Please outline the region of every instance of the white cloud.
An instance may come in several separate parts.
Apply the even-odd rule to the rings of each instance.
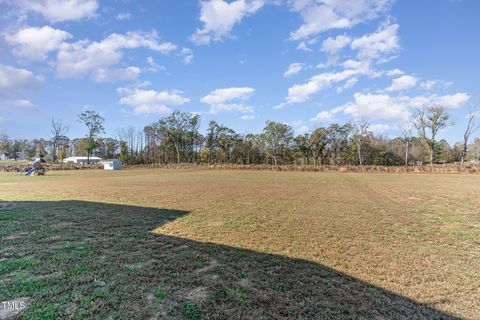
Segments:
[[[419,96],[391,96],[387,94],[379,94],[361,93],[359,92],[353,95],[355,100],[332,110],[329,112],[334,112],[342,111],[345,115],[349,115],[356,120],[363,119],[369,120],[380,119],[391,119],[404,122],[409,119],[412,108],[418,108],[427,105],[433,105],[440,104],[447,108],[457,108],[469,101],[470,97],[467,93],[458,93],[450,95],[445,95],[441,96],[437,95]]]
[[[349,59],[350,60],[347,60],[342,63],[342,67],[345,69],[363,70],[368,71],[366,70],[370,70],[370,63],[367,61],[361,61]]]
[[[466,93],[455,93],[457,94],[450,95],[446,95],[437,97],[438,101],[439,104],[443,105],[448,108],[457,108],[463,105],[470,100],[471,96]]]
[[[396,54],[400,49],[399,38],[397,33],[399,26],[398,24],[393,24],[389,25],[382,25],[377,32],[365,35],[359,38],[354,39],[351,44],[351,48],[358,51],[357,58],[361,60],[380,60],[380,62],[386,61],[392,58],[392,55]]]
[[[160,41],[156,32],[128,32],[124,34],[114,33],[99,41],[82,40],[74,42],[65,41],[73,36],[68,33],[58,29],[54,29],[48,26],[40,28],[26,28],[5,36],[6,41],[13,47],[14,54],[28,60],[46,60],[49,53],[54,52],[55,56],[49,64],[55,67],[56,76],[60,78],[77,78],[88,77],[97,82],[111,82],[125,80],[136,80],[141,72],[139,68],[132,66],[127,66],[122,62],[124,50],[143,48],[166,55],[175,51],[186,65],[193,60],[193,52],[187,48],[180,49],[173,43]],[[150,71],[158,70],[163,67],[151,64]]]
[[[312,50],[308,47],[306,43],[302,41],[302,42],[298,43],[300,44],[296,47],[296,49],[301,50],[307,52],[312,52]]]
[[[390,130],[392,128],[388,125],[386,124],[382,124],[379,123],[375,124],[370,124],[368,130],[369,128],[369,131],[374,133],[377,134],[384,134],[385,132]]]
[[[13,102],[14,105],[20,108],[31,109],[36,107],[33,104],[33,103],[28,100],[24,99],[18,99]]]
[[[43,78],[39,76],[34,75],[31,71],[24,69],[16,68],[11,66],[5,65],[0,65],[0,93],[16,92],[34,88],[38,87],[39,85],[43,83]]]
[[[392,80],[392,84],[388,87],[387,86],[386,91],[400,91],[409,89],[415,86],[417,82],[417,78],[408,75],[404,75],[400,77]]]
[[[291,10],[300,13],[303,19],[303,24],[295,31],[291,33],[290,38],[296,40],[307,38],[331,29],[347,29],[352,27],[357,24],[373,19],[390,8],[391,0],[358,0],[354,1],[344,0],[289,0]]]
[[[247,87],[230,87],[232,88],[217,89],[213,91],[207,96],[203,97],[201,101],[208,104],[212,104],[225,103],[225,102],[237,99],[245,100],[248,99],[255,90],[255,89]]]
[[[240,119],[243,120],[253,120],[257,118],[254,115],[250,114],[245,114],[243,115],[242,115]]]
[[[183,63],[186,64],[190,64],[194,57],[193,52],[191,49],[187,48],[182,48],[181,53],[180,51],[180,56],[183,57]]]
[[[239,23],[244,17],[255,13],[264,6],[265,2],[264,0],[236,0],[229,2],[221,0],[200,1],[201,10],[200,15],[200,20],[203,24],[203,28],[199,29],[192,35],[191,39],[196,45],[208,44],[212,41],[219,41],[229,36],[235,24]]]
[[[22,109],[26,109],[35,110],[36,108],[34,104],[30,101],[25,99],[3,100],[0,96],[0,106],[14,107]]]
[[[255,88],[243,87],[233,87],[229,88],[217,89],[211,92],[206,96],[204,96],[200,101],[211,106],[209,112],[213,114],[224,111],[238,111],[242,113],[248,113],[253,112],[253,108],[245,104],[244,102],[249,99],[251,95],[255,92]]]
[[[47,54],[52,51],[57,50],[65,40],[71,38],[71,34],[62,30],[52,28],[49,26],[44,26],[40,28],[31,27],[20,30],[13,34],[7,34],[5,37],[6,42],[13,47],[13,52],[16,56],[30,60],[44,60],[47,58]]]
[[[94,16],[99,6],[98,1],[96,0],[16,0],[15,4],[23,10],[37,13],[41,15],[50,22],[61,22],[71,20],[77,20],[88,17]]]
[[[291,124],[293,127],[296,134],[301,134],[299,135],[306,133],[310,130],[309,126],[307,126],[303,120],[298,120],[300,121],[293,121]]]
[[[319,74],[309,79],[306,83],[294,85],[288,89],[288,95],[283,103],[275,107],[277,109],[289,104],[300,103],[307,101],[310,97],[312,95],[325,88],[329,87],[333,84],[342,82],[359,75],[369,75],[373,73],[369,68],[368,62],[361,62],[349,60],[343,64],[345,70],[337,72],[328,72]],[[349,84],[354,85],[354,81]]]
[[[456,108],[460,107],[469,101],[471,97],[468,93],[460,92],[455,94],[441,95],[434,94],[412,97],[405,97],[407,96],[398,97],[413,107],[417,108],[429,105],[441,105],[447,108]]]
[[[337,93],[340,93],[355,86],[358,81],[358,79],[356,78],[352,78],[348,80],[347,80],[344,85],[337,88]]]
[[[139,75],[141,74],[141,70],[137,67],[129,67],[125,68],[106,68],[108,69],[99,68],[92,72],[91,77],[92,80],[99,83],[103,83],[121,81],[131,81],[138,80]]]
[[[295,132],[298,134],[303,134],[307,133],[310,129],[308,126],[304,125],[301,126],[295,129]]]
[[[122,97],[119,102],[121,104],[130,106],[133,110],[135,114],[167,114],[172,111],[171,107],[179,106],[189,102],[191,100],[182,96],[182,92],[178,91],[165,91],[145,90],[136,88],[136,89],[119,88],[117,91]]]
[[[147,63],[151,66],[146,70],[153,72],[158,72],[162,70],[165,70],[165,67],[160,65],[156,63],[153,57],[149,56],[147,58]]]
[[[304,65],[303,63],[291,63],[288,68],[285,72],[283,76],[287,78],[297,74],[303,69]]]
[[[453,84],[453,82],[449,81],[443,81],[442,84],[444,88],[448,88],[452,86]]]
[[[339,35],[335,38],[330,37],[323,41],[321,51],[325,52],[331,55],[337,54],[341,49],[347,46],[351,43],[352,39],[348,36],[344,35]]]
[[[434,86],[438,84],[438,81],[434,80],[428,80],[424,81],[420,84],[421,88],[427,90],[431,90]]]
[[[117,20],[129,20],[131,18],[131,14],[128,12],[123,12],[119,13],[116,17]]]
[[[382,94],[356,93],[354,96],[354,101],[342,106],[344,114],[350,115],[355,119],[386,119],[407,120],[410,114],[408,110],[408,101],[404,101],[401,99]]]
[[[24,91],[37,88],[44,82],[43,78],[34,74],[28,70],[0,64],[0,105],[5,106],[10,106],[27,109],[34,108],[34,105],[28,100],[21,98]]]
[[[288,95],[286,99],[287,104],[297,103],[301,103],[307,101],[311,96],[324,88],[329,87],[333,83],[340,82],[348,78],[352,75],[344,71],[336,73],[332,72],[327,73],[323,73],[313,77],[307,82],[303,84],[297,84],[293,86],[288,89]]]
[[[385,72],[385,75],[390,76],[396,76],[403,75],[404,73],[403,71],[397,68],[395,69],[389,70]]]
[[[325,122],[330,121],[334,119],[334,113],[330,111],[320,111],[316,116],[311,119],[311,121],[320,122]]]
[[[97,69],[102,69],[107,70],[112,66],[121,62],[123,50],[143,47],[163,54],[167,54],[177,49],[175,45],[169,42],[158,42],[156,32],[147,33],[133,32],[129,32],[125,34],[112,34],[100,42],[92,42],[84,40],[69,44],[65,43],[60,47],[57,57],[56,66],[56,73],[59,78],[80,78],[89,75],[95,80],[95,73]]]

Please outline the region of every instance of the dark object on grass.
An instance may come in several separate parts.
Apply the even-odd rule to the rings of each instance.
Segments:
[[[40,158],[36,158],[33,162],[34,164],[39,163],[46,163],[46,162],[43,158],[39,157]]]
[[[39,176],[41,175],[45,175],[45,167],[42,165],[47,162],[40,156],[31,162],[32,166],[33,164],[32,168],[27,171],[24,175],[24,176],[35,175]]]

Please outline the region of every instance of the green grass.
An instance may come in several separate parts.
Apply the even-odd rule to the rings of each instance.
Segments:
[[[24,269],[31,268],[35,266],[35,260],[27,259],[6,259],[8,260],[1,261],[0,264],[0,275],[2,275],[17,271]]]
[[[181,308],[181,315],[183,319],[198,320],[203,318],[203,316],[202,312],[195,301],[186,301],[182,303]]]
[[[158,299],[162,300],[166,298],[167,297],[167,293],[165,289],[163,287],[159,286],[154,290],[154,296]]]
[[[0,201],[13,201],[16,206],[0,209],[0,302],[24,296],[33,298],[22,314],[26,319],[143,319],[147,318],[196,319],[431,318],[460,317],[474,319],[479,318],[480,230],[479,208],[480,175],[408,175],[186,170],[127,170],[122,172],[82,171],[48,172],[46,177],[22,177],[16,174],[0,174]]]
[[[29,160],[0,160],[0,166],[17,165],[27,165],[29,162]]]

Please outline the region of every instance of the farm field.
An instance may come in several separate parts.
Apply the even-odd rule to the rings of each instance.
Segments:
[[[27,165],[29,162],[29,160],[0,160],[0,166],[7,166],[11,165],[14,166]]]
[[[269,319],[372,318],[419,319],[480,318],[480,174],[374,174],[208,170],[158,170],[108,171],[97,170],[48,172],[45,177],[24,177],[11,173],[0,174],[0,203],[12,202],[13,206],[0,208],[0,302],[22,297],[28,304],[20,315],[27,319],[52,319],[61,318],[84,319]]]

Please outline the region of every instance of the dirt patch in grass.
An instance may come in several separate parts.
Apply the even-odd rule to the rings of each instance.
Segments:
[[[0,304],[0,320],[8,320],[17,319],[20,315],[21,311],[27,307],[31,300],[31,298],[27,297],[20,297],[11,300],[5,301],[1,301]]]
[[[184,299],[187,300],[192,300],[197,302],[201,302],[205,300],[206,301],[208,288],[206,287],[200,287],[193,289],[186,293],[180,296]]]
[[[216,259],[211,259],[206,266],[196,270],[195,271],[196,274],[199,274],[207,272],[213,269],[218,266],[218,260]]]

